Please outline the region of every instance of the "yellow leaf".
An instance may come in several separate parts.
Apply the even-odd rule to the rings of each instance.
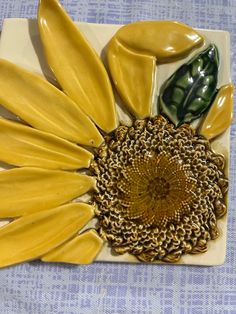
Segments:
[[[51,133],[74,142],[86,145],[98,147],[102,142],[102,137],[92,122],[78,107],[78,106],[63,93],[43,78],[37,75],[23,69],[5,60],[0,59],[0,103],[9,110],[37,129]]]
[[[202,45],[204,41],[204,39],[197,31],[185,24],[174,21],[142,21],[125,25],[120,29],[118,31],[115,36],[125,46],[132,50],[151,56],[156,56],[158,64],[172,62],[185,57],[193,50]]]
[[[109,43],[108,58],[109,64],[114,83],[119,93],[122,97],[124,101],[129,107],[129,109],[134,116],[143,119],[149,117],[151,113],[152,102],[153,86],[154,77],[155,75],[156,61],[155,57],[143,55],[132,51],[126,48],[115,38]]]
[[[93,216],[93,208],[87,204],[73,203],[59,207],[43,211],[22,217],[0,228],[0,247],[1,251],[0,258],[0,267],[5,267],[14,264],[38,258],[44,254],[65,242],[78,232]]]
[[[41,260],[45,262],[60,262],[76,264],[88,264],[92,263],[101,249],[104,241],[101,239],[95,230],[90,230],[77,236],[68,242],[54,249],[42,257]]]
[[[51,208],[67,202],[85,193],[95,187],[95,180],[91,177],[73,172],[60,171],[56,170],[46,170],[38,168],[25,167],[10,170],[0,171],[0,198],[1,202],[0,211],[0,218],[17,217],[27,214]]]
[[[22,166],[31,166],[40,167],[48,169],[77,169],[89,166],[92,156],[93,155],[86,150],[72,143],[51,134],[37,130],[19,123],[3,119],[0,119],[0,160],[13,165]]]
[[[108,133],[116,128],[117,124],[116,112],[112,88],[106,70],[99,57],[79,30],[63,9],[57,0],[40,0],[38,15],[39,29],[47,60],[55,75],[58,81],[67,95],[72,98],[85,113],[103,130]]]
[[[233,84],[228,84],[220,88],[215,99],[200,128],[200,134],[204,136],[208,139],[211,139],[219,135],[225,131],[230,125],[232,121],[233,117],[233,94],[234,88]]]
[[[149,116],[151,111],[156,64],[172,62],[185,57],[193,50],[202,45],[204,41],[202,36],[198,34],[195,30],[184,24],[172,21],[147,21],[143,22],[137,22],[123,26],[115,35],[110,42],[108,48],[108,61],[109,67],[113,81],[130,112],[134,114],[136,118],[142,119]]]

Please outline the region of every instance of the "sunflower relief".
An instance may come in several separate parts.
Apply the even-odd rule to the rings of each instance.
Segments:
[[[187,25],[172,21],[158,21],[138,22],[122,26],[110,40],[106,51],[107,69],[86,38],[75,25],[57,0],[41,0],[39,4],[38,23],[42,43],[47,61],[62,89],[59,89],[41,77],[17,66],[6,60],[0,58],[0,104],[20,118],[18,122],[0,118],[0,137],[1,161],[17,167],[0,172],[0,219],[8,219],[8,223],[0,228],[0,268],[40,258],[43,262],[62,262],[76,264],[87,264],[93,262],[106,242],[112,254],[129,254],[143,262],[179,262],[184,255],[207,252],[209,242],[221,236],[217,222],[227,211],[228,179],[226,173],[226,157],[213,151],[212,141],[228,129],[232,120],[233,104],[233,84],[218,86],[218,74],[221,62],[221,55],[216,45],[206,42],[202,35]],[[179,61],[189,57],[160,87],[159,95],[155,98],[158,70],[160,65]],[[132,121],[129,125],[119,121],[115,96],[116,89]],[[86,194],[88,198],[87,202],[76,199]],[[97,220],[93,228],[87,226],[93,220]]]

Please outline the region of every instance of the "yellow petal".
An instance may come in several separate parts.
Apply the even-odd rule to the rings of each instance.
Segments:
[[[123,26],[115,35],[121,43],[132,50],[137,51],[143,54],[154,56],[156,56],[158,64],[176,61],[176,59],[184,58],[194,49],[203,44],[204,38],[196,31],[192,28],[182,23],[174,21],[142,21]]]
[[[128,108],[137,118],[144,118],[150,115],[152,100],[156,64],[172,62],[185,57],[194,49],[202,45],[204,41],[202,36],[198,34],[195,30],[184,24],[172,21],[146,21],[129,24],[119,29],[110,42],[108,48],[108,62],[112,78],[120,94]]]
[[[204,136],[208,139],[211,139],[219,135],[225,131],[230,125],[232,121],[233,117],[233,94],[234,88],[233,84],[228,84],[220,88],[214,101],[200,129],[200,134]]]
[[[1,250],[0,259],[0,267],[3,267],[37,258],[65,242],[80,230],[93,216],[93,208],[89,205],[77,203],[74,203],[43,211],[22,217],[0,228],[0,246]]]
[[[88,151],[72,143],[51,134],[36,130],[30,127],[22,125],[21,123],[9,121],[10,120],[0,119],[0,160],[13,165],[22,166],[32,166],[50,169],[62,169],[67,170],[88,167],[92,156]]]
[[[72,98],[85,113],[105,132],[109,132],[115,129],[117,125],[117,120],[113,94],[111,85],[107,74],[105,68],[97,54],[66,13],[57,0],[41,0],[39,8],[38,17],[40,33],[48,63],[52,69],[58,81],[67,95]]]
[[[25,121],[36,128],[56,135],[74,142],[91,146],[98,146],[102,143],[102,138],[95,126],[91,121],[78,107],[75,103],[68,98],[65,94],[41,77],[35,74],[29,72],[5,60],[0,60],[0,103]]]
[[[72,173],[64,171],[52,170],[46,170],[38,168],[20,168],[2,171],[0,171],[0,198],[1,202],[0,211],[0,218],[12,217],[16,217],[35,212],[51,208],[60,205],[85,193],[95,187],[95,180],[91,177],[85,175],[81,175],[77,173]]]
[[[153,86],[154,74],[155,76],[156,61],[155,57],[138,54],[126,48],[115,38],[110,42],[108,54],[108,59],[111,73],[113,76],[114,83],[118,91],[125,103],[129,105],[129,109],[133,115],[141,119],[143,119],[150,116],[151,112]]]
[[[99,236],[95,230],[90,230],[85,232],[66,243],[54,249],[42,257],[41,260],[45,262],[61,262],[75,264],[88,264],[92,263],[102,248],[104,242]]]

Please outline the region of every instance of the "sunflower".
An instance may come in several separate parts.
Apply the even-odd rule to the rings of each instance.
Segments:
[[[233,86],[229,84],[217,90],[217,76],[219,61],[217,46],[211,45],[177,70],[161,87],[158,103],[158,114],[153,116],[152,109],[156,94],[155,87],[156,65],[172,62],[186,57],[204,44],[204,38],[193,29],[181,23],[166,21],[139,22],[124,26],[112,37],[107,49],[107,58],[109,71],[112,81],[122,100],[123,110],[130,115],[132,123],[127,125],[119,121],[112,84],[104,65],[89,43],[56,0],[41,0],[39,5],[38,22],[41,39],[47,60],[57,80],[58,88],[41,77],[31,73],[5,60],[0,60],[0,103],[18,117],[18,122],[0,118],[1,161],[18,167],[0,172],[1,198],[0,219],[8,219],[8,223],[0,228],[1,267],[39,258],[45,262],[62,262],[78,264],[92,263],[106,242],[113,252],[120,254],[128,253],[145,262],[163,261],[177,262],[183,254],[206,252],[208,241],[218,237],[217,219],[225,215],[228,181],[225,172],[225,158],[212,150],[210,140],[228,129],[232,116],[232,100]],[[200,120],[199,128],[195,129],[189,123]],[[88,228],[88,223],[94,220],[93,228]]]

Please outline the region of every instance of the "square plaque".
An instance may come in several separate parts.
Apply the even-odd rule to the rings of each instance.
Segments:
[[[43,75],[52,83],[57,84],[54,76],[46,62],[40,40],[38,28],[36,20],[18,19],[7,19],[4,21],[0,43],[0,57],[8,60],[20,66],[32,71]],[[215,44],[219,50],[220,58],[220,64],[218,80],[218,88],[231,82],[230,67],[230,40],[228,32],[217,30],[208,30],[198,29],[198,32],[204,36],[206,40],[204,46],[190,54],[188,57],[179,61],[158,66],[156,81],[158,87],[156,91],[157,97],[159,93],[159,86],[171,76],[181,65],[189,60],[200,51],[204,50],[209,43]],[[208,265],[219,265],[224,263],[226,253],[227,227],[227,214],[224,217],[219,219],[217,223],[220,234],[216,240],[212,240],[208,242],[208,249],[206,253],[192,255],[192,254],[183,255],[177,264]],[[109,25],[81,23],[76,23],[98,53],[104,58],[107,43],[122,25]],[[221,135],[215,138],[212,142],[212,148],[216,153],[223,154],[226,160],[226,175],[228,175],[230,152],[230,131],[229,129]],[[118,255],[112,253],[110,248],[105,245],[99,255],[97,256],[96,261],[122,262],[138,262],[136,258],[128,254]],[[125,123],[129,123],[130,119],[118,104],[118,112],[120,120]],[[1,115],[8,118],[14,118],[11,113],[1,107]],[[94,226],[95,220],[89,222],[89,226]],[[155,114],[155,109],[153,105],[153,114]]]

